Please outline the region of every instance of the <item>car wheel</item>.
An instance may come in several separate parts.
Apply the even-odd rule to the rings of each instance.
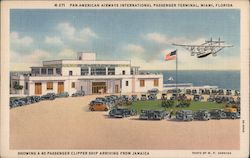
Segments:
[[[92,111],[94,111],[94,108],[89,109]]]
[[[108,109],[106,108],[103,110],[108,111]]]

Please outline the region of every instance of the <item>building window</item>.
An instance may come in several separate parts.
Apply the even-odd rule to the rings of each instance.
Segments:
[[[89,69],[87,68],[81,68],[81,75],[83,76],[88,75],[89,71]]]
[[[108,67],[108,75],[115,75],[115,68],[110,67],[109,69]]]
[[[71,88],[75,88],[75,82],[72,82],[71,84]]]
[[[57,74],[61,75],[61,68],[56,68],[56,74]]]
[[[25,82],[25,89],[28,90],[28,82]]]
[[[144,87],[145,85],[145,80],[140,80],[140,87]]]
[[[44,75],[48,74],[47,73],[47,69],[46,68],[42,68],[41,70],[41,74]]]
[[[48,74],[51,75],[53,75],[53,68],[49,68],[48,70]]]
[[[53,90],[53,82],[47,82],[47,90]]]
[[[159,86],[159,80],[158,79],[154,79],[154,86]]]
[[[123,69],[122,74],[125,75],[125,70],[124,71]]]
[[[72,76],[73,74],[73,72],[71,71],[69,71],[69,76]]]
[[[134,72],[132,68],[130,72],[131,72],[131,75],[134,75]]]
[[[38,68],[32,68],[32,72],[31,70],[32,75],[36,76],[40,74],[40,69]]]
[[[129,84],[128,80],[127,82],[126,80],[126,86],[130,85]]]

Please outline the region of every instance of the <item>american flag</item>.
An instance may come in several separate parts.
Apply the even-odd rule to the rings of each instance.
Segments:
[[[176,55],[177,51],[176,49],[175,51],[173,51],[169,53],[165,56],[165,59],[166,61],[171,60],[175,60],[176,59]]]

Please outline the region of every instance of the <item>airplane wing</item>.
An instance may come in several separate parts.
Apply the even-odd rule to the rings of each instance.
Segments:
[[[181,44],[177,44],[173,43],[172,45],[178,46],[189,47],[233,47],[233,45],[191,45]]]

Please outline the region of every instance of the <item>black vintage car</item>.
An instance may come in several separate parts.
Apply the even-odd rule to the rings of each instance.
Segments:
[[[109,111],[109,117],[120,118],[122,118],[136,115],[137,113],[137,111],[132,109],[122,108],[115,108]]]
[[[55,97],[60,98],[69,97],[69,93],[67,92],[62,92],[55,95],[57,96]]]
[[[131,98],[132,101],[134,102],[139,100],[140,99],[136,96],[138,95],[132,95]]]
[[[160,91],[156,88],[155,88],[148,90],[148,93],[158,93]]]
[[[209,112],[210,114],[210,118],[213,119],[225,119],[227,117],[225,112],[221,109],[213,109]]]
[[[192,121],[193,119],[193,115],[192,110],[178,110],[176,113],[176,120],[183,121]]]
[[[48,93],[46,94],[41,96],[41,100],[54,100],[56,97],[55,93]]]
[[[148,95],[148,100],[157,100],[157,94],[156,93],[152,93]]]
[[[141,110],[141,115],[140,113],[139,119],[144,120],[161,120],[163,119],[168,115],[166,111],[160,110]]]
[[[78,91],[77,91],[70,96],[74,97],[78,97],[86,95],[85,94],[85,92],[81,90],[80,90]]]
[[[193,96],[193,101],[200,101],[204,99],[205,98],[201,95],[196,94],[196,95]]]
[[[72,94],[71,96],[74,97],[84,96],[85,94],[85,92],[81,90],[78,90],[78,91]]]
[[[145,94],[141,94],[141,99],[139,100],[144,101],[148,100],[147,99],[147,95]]]
[[[201,109],[199,110],[195,112],[194,111],[193,118],[196,120],[209,120],[210,119],[210,115],[209,111],[204,109]]]

